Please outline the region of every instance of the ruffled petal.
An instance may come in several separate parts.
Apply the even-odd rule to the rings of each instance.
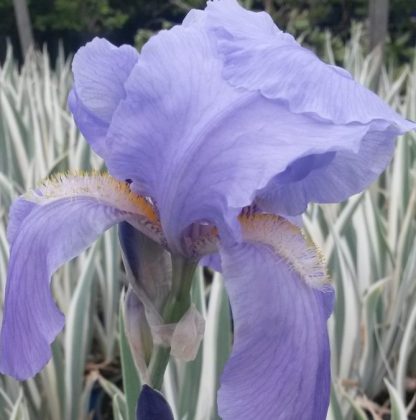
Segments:
[[[147,43],[143,49],[139,60],[125,85],[127,95],[115,112],[107,139],[110,152],[106,161],[110,171],[118,179],[133,179],[132,188],[142,194],[151,196],[159,210],[164,231],[170,247],[181,250],[181,234],[187,226],[196,221],[212,222],[222,231],[238,235],[236,218],[241,208],[252,203],[257,190],[264,188],[272,177],[285,170],[291,162],[306,154],[342,150],[358,151],[360,139],[366,134],[368,127],[352,124],[348,126],[336,125],[312,119],[305,115],[294,114],[277,101],[270,100],[257,93],[233,88],[222,77],[222,60],[217,54],[208,34],[191,21],[190,25],[162,32]]]
[[[73,61],[72,68],[74,75],[74,86],[68,98],[69,107],[80,130],[97,153],[105,157],[105,136],[115,110],[120,102],[125,96],[124,84],[136,62],[139,55],[133,47],[126,45],[117,48],[105,39],[96,38],[77,52]]]
[[[299,214],[304,211],[309,202],[337,202],[363,190],[377,178],[391,159],[394,145],[393,140],[397,135],[416,128],[416,124],[402,118],[376,95],[353,80],[350,74],[343,69],[323,63],[310,51],[300,46],[291,36],[279,30],[266,12],[255,13],[244,9],[234,0],[209,1],[203,17],[198,18],[198,27],[204,27],[213,37],[224,64],[223,76],[232,86],[258,92],[266,97],[280,102],[293,112],[309,115],[313,119],[330,121],[336,124],[362,124],[368,127],[367,134],[361,137],[358,149],[323,153],[305,154],[289,164],[285,171],[275,176],[264,189],[257,194],[256,202],[266,211],[289,215]],[[332,141],[330,134],[326,140]]]
[[[208,3],[206,10],[206,27],[214,36],[217,42],[217,47],[224,60],[223,76],[233,86],[250,90],[260,90],[264,96],[284,102],[292,112],[311,114],[318,118],[327,120],[337,124],[356,122],[364,124],[379,120],[395,125],[398,133],[416,128],[415,124],[405,120],[396,113],[376,95],[353,80],[350,74],[342,68],[326,64],[319,59],[309,50],[300,46],[291,36],[280,31],[265,12],[256,13],[243,9],[236,0],[217,0]]]
[[[313,250],[308,251],[305,242],[300,240],[298,228],[281,219],[262,215],[242,222],[246,243],[221,248],[223,274],[232,309],[234,324],[234,341],[232,353],[223,373],[218,398],[219,414],[223,420],[252,419],[289,419],[324,420],[328,409],[330,388],[330,357],[326,321],[332,310],[334,296],[332,287],[322,284],[324,267],[311,265],[311,259],[318,259]],[[311,287],[311,279],[306,279],[305,274],[312,276],[313,282],[322,283],[319,287]],[[263,236],[263,243],[258,241]]]
[[[11,246],[3,321],[0,338],[0,371],[21,380],[29,378],[38,372],[51,357],[50,344],[65,324],[63,315],[57,308],[50,291],[49,285],[51,276],[62,264],[76,256],[86,248],[101,234],[112,225],[126,220],[145,229],[151,223],[149,218],[150,204],[129,191],[127,186],[114,180],[107,176],[70,176],[48,182],[17,200],[11,209],[8,236]]]
[[[242,208],[256,201],[267,211],[276,210],[288,215],[296,214],[303,210],[309,201],[329,202],[339,197],[344,198],[366,187],[381,171],[391,155],[393,137],[415,126],[399,116],[372,93],[355,83],[345,71],[323,63],[310,52],[300,47],[292,37],[281,32],[266,13],[255,13],[244,10],[233,0],[220,0],[209,3],[204,12],[192,12],[186,18],[183,26],[159,33],[144,46],[139,60],[132,68],[126,81],[127,72],[123,73],[123,84],[116,81],[114,89],[107,86],[110,79],[100,74],[94,79],[117,105],[101,109],[93,115],[107,121],[105,128],[105,161],[111,172],[117,179],[131,179],[134,191],[151,197],[157,206],[168,243],[173,250],[183,252],[183,232],[194,222],[213,223],[231,242],[239,238],[240,232],[236,217]],[[374,162],[369,166],[360,165],[361,160],[376,149]],[[339,181],[338,171],[349,177],[343,185]],[[327,181],[319,176],[323,171],[334,178]],[[339,191],[324,187],[325,182],[331,186],[336,185]],[[79,68],[88,67],[86,63],[80,61]],[[92,130],[98,126],[88,122]]]

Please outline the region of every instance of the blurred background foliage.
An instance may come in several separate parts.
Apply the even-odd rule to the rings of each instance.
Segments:
[[[141,46],[153,32],[180,22],[191,7],[202,8],[205,0],[27,0],[34,32],[36,46],[42,47],[44,43],[55,58],[58,50],[58,41],[62,40],[66,52],[70,53],[75,51],[83,44],[95,35],[104,36],[116,44],[127,43]],[[268,10],[280,27],[286,29],[320,52],[325,43],[325,33],[328,29],[335,36],[333,40],[336,62],[342,62],[344,44],[351,34],[351,26],[353,22],[366,22],[369,8],[369,0],[243,0],[244,5],[255,10]],[[413,53],[413,48],[416,43],[416,0],[390,0],[390,7],[388,31],[389,35],[387,50],[389,58],[400,61],[407,61]],[[13,0],[0,0],[0,60],[4,59],[6,48],[6,39],[9,38],[18,51],[18,36],[14,17]]]

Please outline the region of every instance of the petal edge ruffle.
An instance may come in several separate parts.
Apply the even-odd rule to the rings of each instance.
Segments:
[[[246,10],[240,6],[236,0],[220,0],[207,3],[205,26],[216,40],[218,50],[224,61],[223,76],[232,86],[252,90],[259,90],[266,98],[283,101],[292,112],[309,114],[314,117],[338,124],[360,123],[365,124],[382,121],[395,126],[398,134],[416,129],[416,124],[401,117],[376,95],[356,82],[346,70],[323,62],[311,51],[300,46],[291,36],[280,31],[273,23],[272,18],[263,12],[257,13]]]

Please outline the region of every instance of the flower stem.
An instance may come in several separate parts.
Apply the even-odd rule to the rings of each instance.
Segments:
[[[159,390],[161,389],[166,368],[168,364],[170,356],[170,348],[159,346],[155,346],[153,350],[149,367],[150,377],[150,383],[153,388]]]
[[[196,262],[188,260],[181,256],[172,255],[172,288],[163,310],[162,316],[165,324],[176,323],[179,321],[189,308],[191,303],[190,292],[192,281],[196,266]],[[149,366],[150,385],[155,389],[160,390],[163,383],[163,377],[169,361],[170,355],[170,348],[161,346],[154,346]]]

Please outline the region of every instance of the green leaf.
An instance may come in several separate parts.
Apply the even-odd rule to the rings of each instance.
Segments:
[[[399,395],[397,391],[389,381],[386,378],[384,381],[387,387],[389,393],[391,406],[391,420],[407,420],[408,418],[404,404]]]
[[[133,359],[128,341],[125,333],[124,314],[122,309],[124,297],[122,294],[119,315],[119,329],[120,337],[119,341],[121,361],[123,384],[127,408],[127,416],[128,420],[136,420],[136,406],[140,390],[142,385]]]
[[[66,387],[66,420],[79,420],[79,403],[82,392],[83,373],[85,368],[86,357],[90,340],[91,326],[89,321],[91,289],[94,271],[94,267],[97,249],[97,242],[88,253],[82,273],[74,293],[66,320],[65,350],[66,363],[65,367]]]

